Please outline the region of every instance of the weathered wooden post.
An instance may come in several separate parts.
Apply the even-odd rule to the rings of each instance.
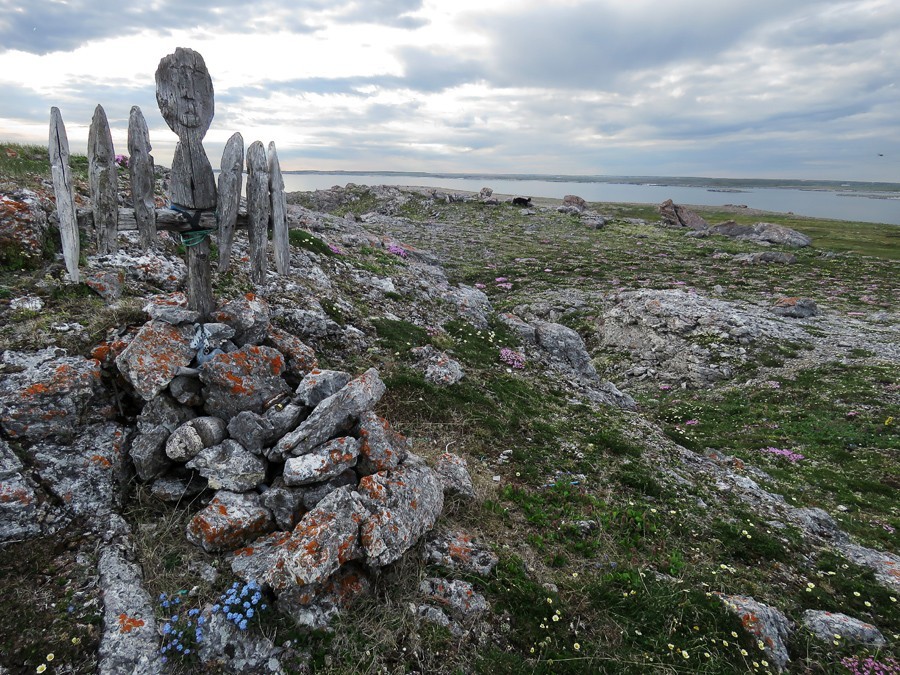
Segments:
[[[49,136],[49,153],[63,253],[69,278],[73,282],[79,282],[79,271],[78,264],[80,252],[79,235],[75,209],[72,176],[69,164],[69,148],[66,131],[59,109],[52,106]]]
[[[97,104],[89,131],[88,144],[89,178],[98,252],[104,254],[116,251],[117,247],[118,213],[118,187],[114,148],[106,114],[102,106]]]
[[[150,154],[151,148],[148,129],[142,112],[138,106],[133,106],[130,111],[127,142],[129,155],[128,167],[130,176],[134,213],[140,237],[141,248],[146,251],[156,239],[156,218],[154,192],[155,182],[153,158]]]
[[[240,133],[234,133],[226,143],[221,162],[221,170],[218,180],[219,268],[219,272],[225,272],[229,270],[234,232],[240,203],[244,154],[244,142]]]
[[[284,187],[285,187],[274,141],[268,144],[268,164],[271,207],[272,237],[276,270],[281,275],[288,275],[290,264],[288,230],[286,215],[287,208]]]
[[[215,231],[201,228],[200,221],[203,212],[216,209],[216,186],[212,168],[202,145],[202,140],[211,123],[214,113],[214,95],[212,81],[201,55],[191,49],[177,48],[174,53],[162,58],[156,72],[157,99],[163,118],[179,138],[174,155],[169,190],[170,208],[182,212],[192,227],[181,235],[186,248],[188,273],[187,294],[189,308],[206,317],[215,307],[212,291],[209,258],[210,251],[208,235]]]
[[[267,238],[270,208],[268,164],[265,149],[261,141],[255,141],[247,150],[247,204],[250,252],[251,278],[254,283],[260,284],[265,280],[267,264]]]

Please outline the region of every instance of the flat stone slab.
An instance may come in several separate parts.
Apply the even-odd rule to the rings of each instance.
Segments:
[[[278,595],[277,606],[280,611],[289,616],[299,625],[321,630],[327,627],[331,620],[343,610],[349,607],[359,598],[371,592],[372,584],[365,572],[352,562],[338,569],[324,584],[291,588]]]
[[[286,358],[286,372],[299,380],[318,367],[318,361],[313,349],[304,343],[297,337],[273,326],[268,330],[267,343],[280,351]]]
[[[259,505],[259,501],[255,493],[241,494],[222,490],[218,492],[211,502],[191,519],[187,527],[187,540],[210,553],[237,549],[272,529],[274,525],[270,511]]]
[[[116,364],[120,371],[143,399],[149,401],[166,388],[177,374],[178,368],[188,366],[195,355],[190,346],[191,332],[188,326],[178,326],[158,320],[151,320],[144,325],[129,345],[116,359]]]
[[[349,383],[352,378],[351,374],[341,371],[313,369],[303,378],[295,391],[294,401],[310,408],[314,408],[325,399],[333,395]]]
[[[755,639],[763,642],[765,655],[775,666],[778,671],[783,671],[790,661],[787,649],[787,645],[792,628],[792,624],[783,613],[773,607],[758,602],[750,596],[730,595],[716,593],[725,606],[740,619],[746,631],[752,635]]]
[[[425,549],[425,559],[427,563],[441,566],[448,570],[479,575],[485,577],[491,575],[499,560],[497,556],[486,548],[480,545],[469,535],[463,532],[440,533],[427,542]]]
[[[451,580],[440,578],[427,578],[422,581],[419,588],[420,592],[433,602],[439,605],[454,617],[460,620],[472,619],[488,611],[490,607],[484,596],[476,592],[471,583],[459,580]]]
[[[873,625],[851,617],[845,614],[828,612],[819,610],[808,610],[804,612],[802,624],[822,641],[830,643],[837,639],[846,644],[860,644],[880,648],[886,644],[886,640],[880,631]]]

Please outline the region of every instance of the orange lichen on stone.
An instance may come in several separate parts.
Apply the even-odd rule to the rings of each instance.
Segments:
[[[112,464],[110,460],[102,455],[98,454],[91,455],[91,461],[105,468],[111,468]]]
[[[144,626],[145,622],[141,619],[133,617],[128,617],[125,613],[119,614],[118,621],[121,633],[129,633],[133,630]]]

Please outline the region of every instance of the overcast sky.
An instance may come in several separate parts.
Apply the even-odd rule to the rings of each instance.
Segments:
[[[93,108],[102,103],[109,118],[117,150],[124,153],[129,108],[139,104],[147,120],[157,163],[170,164],[176,138],[163,121],[156,103],[154,74],[161,58],[178,47],[189,47],[203,55],[215,87],[215,116],[204,144],[215,168],[227,137],[239,130],[247,143],[276,141],[283,169],[321,169],[805,178],[900,181],[900,3],[896,0],[413,0],[157,0],[124,4],[121,0],[0,0],[0,140],[46,143],[50,106],[60,107],[73,150],[84,152]]]

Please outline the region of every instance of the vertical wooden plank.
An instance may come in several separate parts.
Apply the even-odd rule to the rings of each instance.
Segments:
[[[117,251],[118,186],[115,154],[107,117],[102,106],[97,104],[91,123],[88,141],[89,178],[98,252],[103,254]]]
[[[150,144],[148,128],[142,112],[138,106],[133,106],[130,111],[128,133],[129,170],[135,217],[139,233],[141,247],[145,252],[156,239],[156,218],[154,194],[155,190],[154,160],[150,152],[152,148]]]
[[[211,209],[216,207],[216,187],[213,171],[202,144],[202,140],[211,123],[214,113],[214,95],[212,81],[202,56],[190,49],[177,48],[174,54],[168,55],[161,60],[156,73],[157,99],[163,118],[179,138],[172,164],[170,184],[170,200],[175,204],[192,209]]]
[[[264,146],[260,141],[255,141],[247,150],[247,200],[251,266],[251,278],[254,283],[261,284],[265,279],[267,263],[267,230],[270,214],[268,163]]]
[[[212,169],[201,142],[214,117],[214,95],[211,77],[200,54],[189,49],[177,48],[174,53],[162,58],[156,71],[157,101],[163,117],[179,139],[173,160],[169,191],[169,199],[172,204],[193,211],[214,209],[216,205],[216,186]],[[192,234],[185,242],[188,272],[187,291],[189,308],[200,313],[201,319],[207,317],[215,307],[212,290],[208,238],[201,236],[195,241]]]
[[[240,202],[244,156],[244,142],[240,133],[236,133],[231,136],[226,144],[221,161],[221,170],[218,180],[219,272],[226,272],[230,267],[230,261],[235,225],[237,218]]]
[[[289,274],[290,262],[289,251],[288,228],[286,214],[286,198],[284,188],[284,183],[274,141],[268,144],[268,160],[269,184],[271,207],[272,236],[275,264],[278,274],[283,275]]]
[[[63,253],[69,278],[73,282],[79,282],[79,271],[78,264],[80,253],[79,235],[76,216],[72,178],[69,163],[69,148],[66,131],[59,109],[52,106],[49,136],[49,150],[52,178],[56,199],[56,203]]]

